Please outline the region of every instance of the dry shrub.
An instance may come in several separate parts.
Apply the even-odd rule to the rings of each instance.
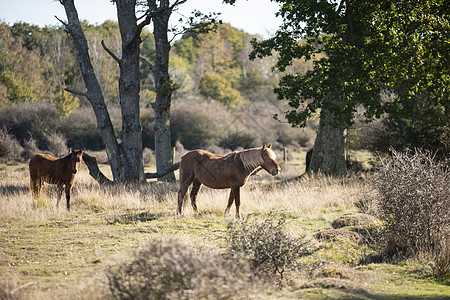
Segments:
[[[248,299],[255,286],[256,278],[251,272],[249,266],[245,261],[226,258],[216,254],[197,252],[173,240],[158,242],[151,242],[144,246],[142,250],[136,254],[130,262],[122,263],[108,268],[106,273],[110,290],[114,299]]]
[[[312,243],[303,236],[299,238],[293,237],[285,231],[285,218],[282,216],[278,216],[273,211],[260,220],[253,215],[249,215],[244,220],[228,223],[228,241],[230,250],[235,253],[242,253],[248,256],[256,270],[264,273],[279,280],[279,283],[282,284],[284,273],[289,270],[295,270],[300,264],[300,259],[305,256],[313,253],[315,249]]]
[[[149,166],[155,165],[156,163],[155,155],[153,151],[154,150],[152,150],[148,148],[144,148],[143,151],[143,157],[144,165]]]
[[[32,138],[29,139],[24,142],[24,152],[23,150],[22,157],[26,160],[28,160],[32,158],[32,157],[40,152],[41,152],[38,147],[37,144],[36,140]]]
[[[417,150],[412,154],[400,153],[391,149],[393,154],[390,159],[383,161],[374,181],[374,185],[378,193],[378,217],[385,223],[385,246],[386,254],[390,256],[401,255],[412,256],[420,254],[433,254],[441,242],[449,239],[450,213],[449,215],[450,197],[449,167],[445,162],[435,160],[431,153]]]
[[[444,281],[448,281],[450,278],[450,239],[441,240],[439,244],[436,248],[433,258],[432,266],[433,276],[439,280]]]
[[[23,149],[20,144],[8,131],[6,127],[2,127],[1,129],[0,127],[0,158],[4,158],[10,160],[16,160],[20,158],[22,153]]]
[[[67,141],[66,137],[62,134],[56,133],[49,133],[51,134],[46,134],[45,136],[47,140],[47,146],[48,150],[56,156],[60,156],[69,152],[67,146]]]

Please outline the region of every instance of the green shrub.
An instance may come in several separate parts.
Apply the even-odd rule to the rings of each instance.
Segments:
[[[135,255],[131,261],[109,267],[106,273],[110,290],[114,299],[241,299],[248,299],[256,286],[256,277],[251,274],[249,265],[241,260],[234,260],[215,254],[197,252],[186,247],[175,241],[150,242],[146,245]]]
[[[233,89],[230,81],[218,74],[211,72],[205,72],[201,78],[199,87],[201,94],[207,98],[210,98],[218,101],[230,108],[236,108],[243,104],[243,100],[238,90]]]
[[[437,161],[431,153],[417,150],[412,154],[400,153],[391,149],[392,157],[382,162],[374,181],[374,186],[377,191],[378,217],[384,222],[385,232],[385,254],[390,256],[401,255],[412,256],[424,253],[432,255],[441,243],[441,242],[450,239],[449,232],[450,217],[449,213],[450,201],[450,177],[448,164],[444,161]]]
[[[303,256],[310,255],[314,251],[311,242],[304,237],[296,238],[285,232],[285,219],[282,215],[277,217],[273,212],[265,216],[263,220],[259,220],[255,216],[249,215],[245,219],[228,223],[228,242],[230,250],[235,253],[244,253],[253,262],[253,266],[258,270],[272,277],[277,278],[282,282],[285,271],[296,269],[300,265],[300,260]]]

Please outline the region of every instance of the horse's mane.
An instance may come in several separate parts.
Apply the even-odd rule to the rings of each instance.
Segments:
[[[223,157],[224,160],[235,160],[239,158],[243,164],[245,169],[251,172],[252,171],[254,170],[259,166],[264,163],[264,161],[261,154],[261,148],[253,148],[235,152],[233,152]],[[276,155],[275,154],[271,149],[267,148],[267,150],[272,158],[275,159]]]

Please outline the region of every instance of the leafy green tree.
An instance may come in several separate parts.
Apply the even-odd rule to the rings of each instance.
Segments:
[[[288,101],[292,109],[286,113],[286,117],[293,126],[305,126],[307,121],[313,114],[320,112],[320,124],[310,168],[315,171],[319,170],[331,174],[340,174],[345,173],[343,129],[352,124],[354,115],[361,105],[365,108],[365,117],[369,121],[387,112],[392,116],[408,116],[410,104],[415,102],[418,96],[427,98],[441,108],[432,113],[440,111],[439,116],[448,115],[450,79],[448,65],[449,44],[444,41],[448,40],[449,24],[449,6],[442,0],[415,1],[407,0],[344,1],[324,0],[295,1],[291,0],[277,0],[281,5],[280,10],[277,14],[283,18],[283,23],[273,38],[261,42],[253,41],[255,49],[252,53],[251,58],[270,56],[275,50],[279,55],[274,69],[284,72],[296,59],[315,60],[313,69],[303,74],[287,74],[280,79],[279,87],[275,89],[278,99]],[[382,101],[382,91],[390,91],[394,96],[391,101]]]
[[[79,104],[78,98],[69,92],[64,89],[67,87],[63,87],[63,88],[59,97],[55,99],[55,104],[56,112],[61,116],[68,116],[71,114],[78,108]]]
[[[243,104],[243,100],[240,94],[240,92],[232,88],[231,82],[226,79],[218,74],[211,72],[207,72],[203,74],[200,83],[200,90],[201,94],[207,98],[213,99],[218,101],[222,103],[226,106],[230,108],[236,108]]]

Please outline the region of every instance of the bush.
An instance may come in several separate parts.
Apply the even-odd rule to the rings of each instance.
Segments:
[[[55,110],[54,106],[44,103],[22,103],[12,106],[0,107],[0,127],[5,126],[11,135],[15,137],[20,143],[24,144],[25,141],[31,138],[35,139],[37,144],[40,149],[46,149],[47,140],[44,133],[54,132],[60,119]]]
[[[391,149],[393,155],[390,159],[383,161],[374,181],[374,186],[377,191],[378,217],[385,223],[385,250],[387,255],[392,256],[397,254],[411,256],[422,253],[433,254],[441,242],[449,239],[450,221],[449,209],[450,205],[450,191],[449,172],[448,163],[441,161],[436,161],[431,153],[416,150],[414,154],[399,153]]]
[[[246,262],[227,259],[219,255],[195,252],[175,241],[152,242],[144,246],[142,250],[136,254],[130,262],[124,263],[109,267],[106,273],[111,293],[115,299],[224,299],[237,298],[248,299],[256,281],[250,272],[250,268]]]
[[[188,149],[206,148],[217,144],[219,138],[221,134],[220,121],[221,120],[215,117],[226,110],[220,105],[209,105],[205,103],[199,103],[192,101],[184,103],[178,103],[174,105],[171,117],[171,137],[173,145],[178,140]]]
[[[69,152],[67,146],[67,140],[64,136],[64,135],[56,133],[49,133],[51,134],[46,134],[47,142],[47,149],[55,156],[60,156]]]
[[[4,158],[10,160],[16,160],[20,158],[22,153],[23,149],[18,141],[10,134],[6,128],[7,127],[3,127],[1,128],[0,129],[0,158]]]
[[[440,244],[436,247],[434,255],[432,264],[433,276],[439,280],[444,281],[448,281],[450,278],[450,242],[449,238],[444,240],[441,240]]]
[[[260,146],[262,145],[262,141],[256,134],[248,132],[240,131],[242,132],[228,132],[228,135],[223,138],[222,139],[219,145],[224,148],[232,149],[233,151],[241,147],[245,149]]]
[[[300,259],[304,256],[312,254],[313,250],[312,244],[305,237],[297,238],[293,237],[285,232],[285,219],[282,217],[277,217],[273,212],[265,216],[262,222],[250,214],[246,219],[228,223],[228,243],[231,251],[244,253],[253,262],[253,266],[258,270],[272,277],[277,277],[282,282],[285,271],[296,269],[300,263]]]
[[[26,160],[28,160],[32,158],[32,157],[40,152],[41,152],[37,146],[37,144],[35,140],[31,138],[27,140],[26,140],[24,144],[24,150],[22,153],[22,157]]]

